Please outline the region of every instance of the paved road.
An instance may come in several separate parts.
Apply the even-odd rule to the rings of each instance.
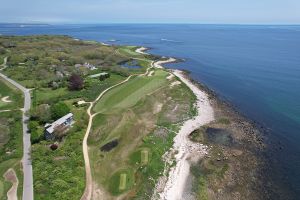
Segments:
[[[27,122],[29,118],[25,115],[26,112],[30,110],[31,102],[30,91],[15,81],[2,74],[0,69],[0,77],[1,77],[12,84],[19,89],[24,93],[24,98],[23,119],[23,157],[22,161],[23,167],[23,176],[24,174],[23,183],[23,200],[33,200],[33,177],[31,159],[31,145],[30,134],[28,134],[28,126],[26,122]],[[3,66],[6,67],[6,58]]]

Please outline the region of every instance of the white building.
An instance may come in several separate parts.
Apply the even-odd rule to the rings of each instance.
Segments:
[[[48,124],[48,122],[45,126],[45,138],[48,140],[54,139],[55,137],[54,133],[55,133],[56,130],[60,130],[65,131],[72,125],[73,121],[73,115],[74,114],[70,113],[66,115],[57,120],[51,124]]]

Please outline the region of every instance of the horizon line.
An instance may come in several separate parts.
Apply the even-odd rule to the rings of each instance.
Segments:
[[[89,23],[83,22],[0,22],[0,24],[10,24],[39,25],[123,25],[121,24],[127,25],[125,24],[132,25],[182,25],[236,25],[240,26],[244,25],[263,26],[271,25],[274,26],[300,26],[300,23],[215,23],[185,22],[87,22]]]

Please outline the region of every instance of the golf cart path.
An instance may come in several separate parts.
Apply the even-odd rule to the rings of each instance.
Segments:
[[[88,110],[87,108],[87,113],[89,117],[88,127],[87,128],[83,141],[83,152],[85,165],[86,177],[86,185],[85,190],[81,198],[81,200],[91,200],[92,196],[92,185],[93,185],[91,172],[90,161],[88,151],[88,147],[87,142],[92,125],[93,119],[98,113],[91,114],[92,110],[92,109],[97,102],[110,90],[123,84],[129,81],[134,75],[130,75],[127,79],[119,83],[108,88],[101,93],[100,94],[93,102],[85,102],[89,104],[90,104]],[[156,62],[152,61],[150,67],[148,67],[145,73],[141,74],[138,75],[140,76],[146,76],[149,72],[149,70],[155,67],[155,63]]]
[[[3,65],[2,63],[0,66],[2,66],[2,68],[0,70],[5,70],[3,69],[7,68],[7,65],[6,65],[8,57],[5,57],[3,61]]]

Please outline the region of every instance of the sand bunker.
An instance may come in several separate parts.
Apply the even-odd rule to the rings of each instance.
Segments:
[[[17,196],[18,182],[19,184],[18,179],[14,170],[10,168],[6,172],[3,176],[5,179],[7,181],[12,183],[12,187],[10,189],[7,193],[7,196],[8,200],[16,200],[18,199]]]
[[[167,78],[168,80],[172,80],[174,76],[171,72]]]
[[[4,97],[0,100],[6,103],[11,103],[13,101],[9,100],[9,96],[6,96]]]
[[[177,85],[180,85],[182,83],[179,81],[175,81],[174,83],[173,81],[170,85],[171,88]]]

